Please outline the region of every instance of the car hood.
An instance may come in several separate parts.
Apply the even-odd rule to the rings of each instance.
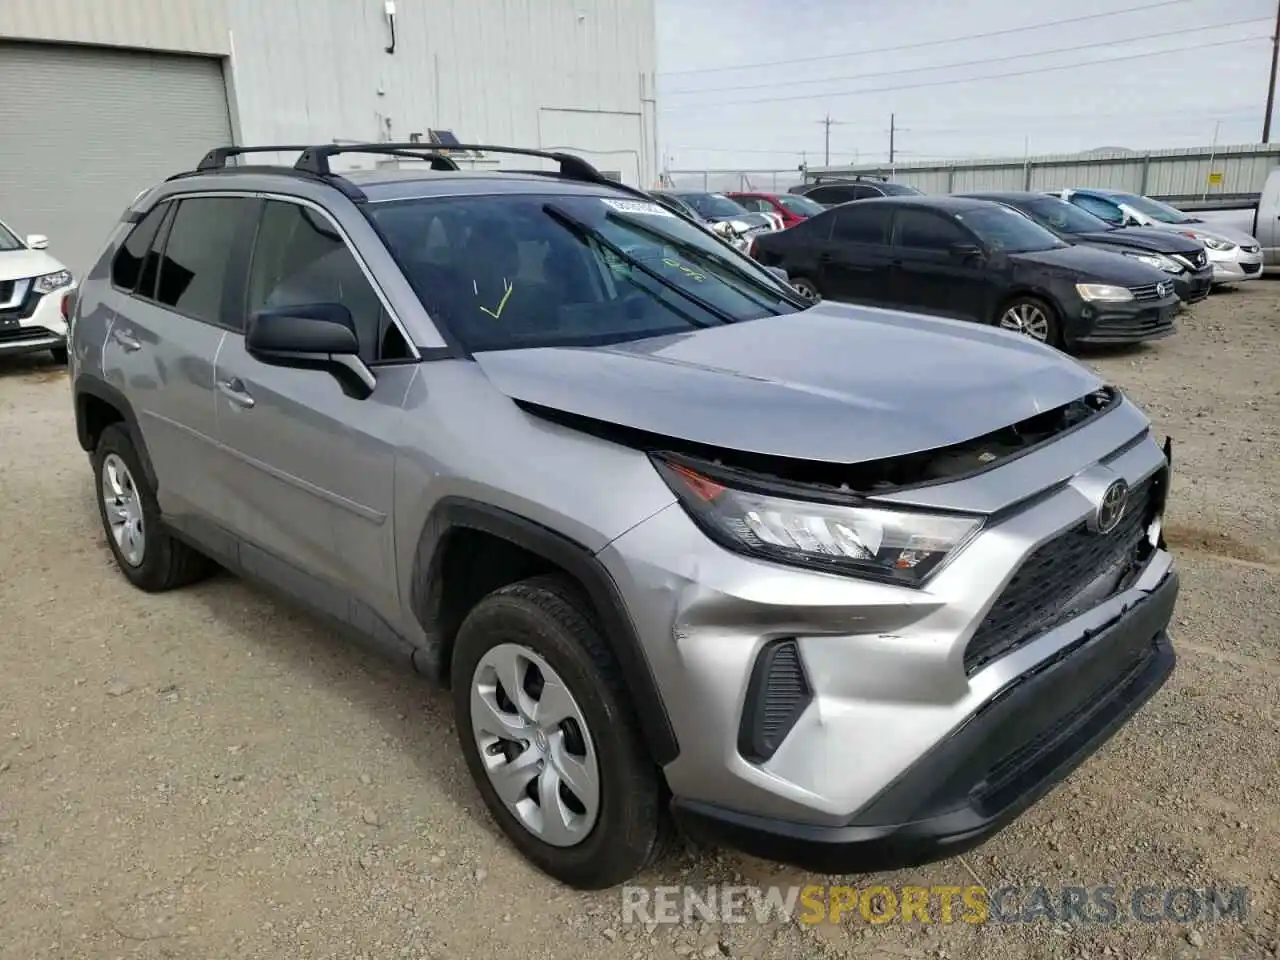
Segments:
[[[1072,245],[1063,248],[1039,251],[1011,254],[1009,258],[1015,262],[1030,263],[1059,269],[1077,275],[1079,282],[1102,282],[1127,286],[1146,285],[1164,279],[1164,275],[1157,269],[1125,257],[1117,251],[1100,249],[1081,245]]]
[[[59,261],[43,251],[23,248],[18,250],[0,251],[0,281],[5,281],[39,276],[66,269]]]
[[[763,226],[774,227],[774,222],[770,217],[763,213],[757,212],[744,212],[746,213],[729,216],[719,216],[705,218],[710,222],[735,221],[740,221],[747,224],[752,227]]]
[[[1059,352],[1023,336],[976,324],[825,302],[798,313],[603,347],[553,347],[477,353],[475,359],[497,390],[524,403],[689,442],[743,452],[831,463],[857,463],[930,450],[967,441],[1082,397],[1103,385],[1092,371]]]
[[[1189,255],[1199,252],[1203,245],[1194,239],[1168,231],[1137,227],[1074,234],[1071,239],[1085,243],[1151,251],[1167,254]]]
[[[1244,231],[1205,222],[1179,224],[1164,224],[1152,228],[1184,235],[1189,232],[1193,232],[1198,236],[1226,240],[1241,246],[1258,246],[1256,238]]]

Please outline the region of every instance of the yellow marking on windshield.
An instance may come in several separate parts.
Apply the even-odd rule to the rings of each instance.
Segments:
[[[480,310],[495,319],[499,319],[510,297],[513,290],[513,284],[504,278],[505,292],[501,300],[494,310],[481,306]]]
[[[662,262],[666,265],[679,270],[685,275],[698,282],[705,280],[705,274],[687,265],[669,257],[664,257]]]

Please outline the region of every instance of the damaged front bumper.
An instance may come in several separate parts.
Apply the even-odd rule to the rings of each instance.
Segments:
[[[742,557],[708,540],[681,507],[675,504],[624,534],[600,553],[631,610],[675,728],[680,755],[664,768],[677,814],[692,832],[767,856],[824,869],[850,868],[855,846],[887,862],[927,859],[989,835],[1031,803],[1107,738],[1167,676],[1173,657],[1164,632],[1178,587],[1170,556],[1160,545],[1158,517],[1167,480],[1167,458],[1128,402],[1082,429],[982,474],[876,497],[892,505],[983,512],[989,519],[984,530],[921,588],[866,581]],[[1150,515],[1123,535],[1146,538],[1139,560],[1117,566],[1121,553],[1100,549],[1084,527],[1097,505],[1097,492],[1117,477],[1150,494]],[[1057,549],[1065,559],[1057,574],[1032,568]],[[1014,628],[994,633],[991,621],[1004,611]],[[1030,567],[1035,575],[1029,589],[1017,580]]]

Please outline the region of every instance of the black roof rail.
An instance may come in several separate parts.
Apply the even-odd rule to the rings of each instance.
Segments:
[[[207,152],[196,167],[196,172],[208,172],[225,168],[230,158],[253,153],[284,152],[302,152],[309,149],[309,145],[266,145],[253,147],[233,146],[227,146],[217,147]]]
[[[555,161],[559,164],[559,174],[568,179],[619,186],[618,182],[606,177],[589,162],[573,154],[527,148],[469,144],[450,144],[446,149],[457,152],[494,153],[533,157]],[[311,147],[304,151],[295,165],[295,169],[323,176],[330,175],[329,158],[342,153],[385,153],[395,151],[424,152],[424,144],[409,142],[390,143],[340,144],[328,144]],[[438,152],[430,155],[444,159]],[[429,153],[432,148],[428,145],[425,149]]]

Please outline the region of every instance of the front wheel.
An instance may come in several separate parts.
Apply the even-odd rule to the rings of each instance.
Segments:
[[[1047,303],[1039,298],[1028,296],[1020,296],[1003,305],[997,317],[997,325],[1002,329],[1022,334],[1040,342],[1058,347],[1062,345],[1061,326],[1057,312]]]
[[[451,666],[451,684],[459,739],[469,770],[489,809],[508,838],[530,861],[555,878],[578,889],[603,889],[633,878],[657,852],[661,822],[658,773],[643,744],[620,673],[584,603],[570,582],[554,577],[537,577],[500,588],[479,602],[459,629]]]

